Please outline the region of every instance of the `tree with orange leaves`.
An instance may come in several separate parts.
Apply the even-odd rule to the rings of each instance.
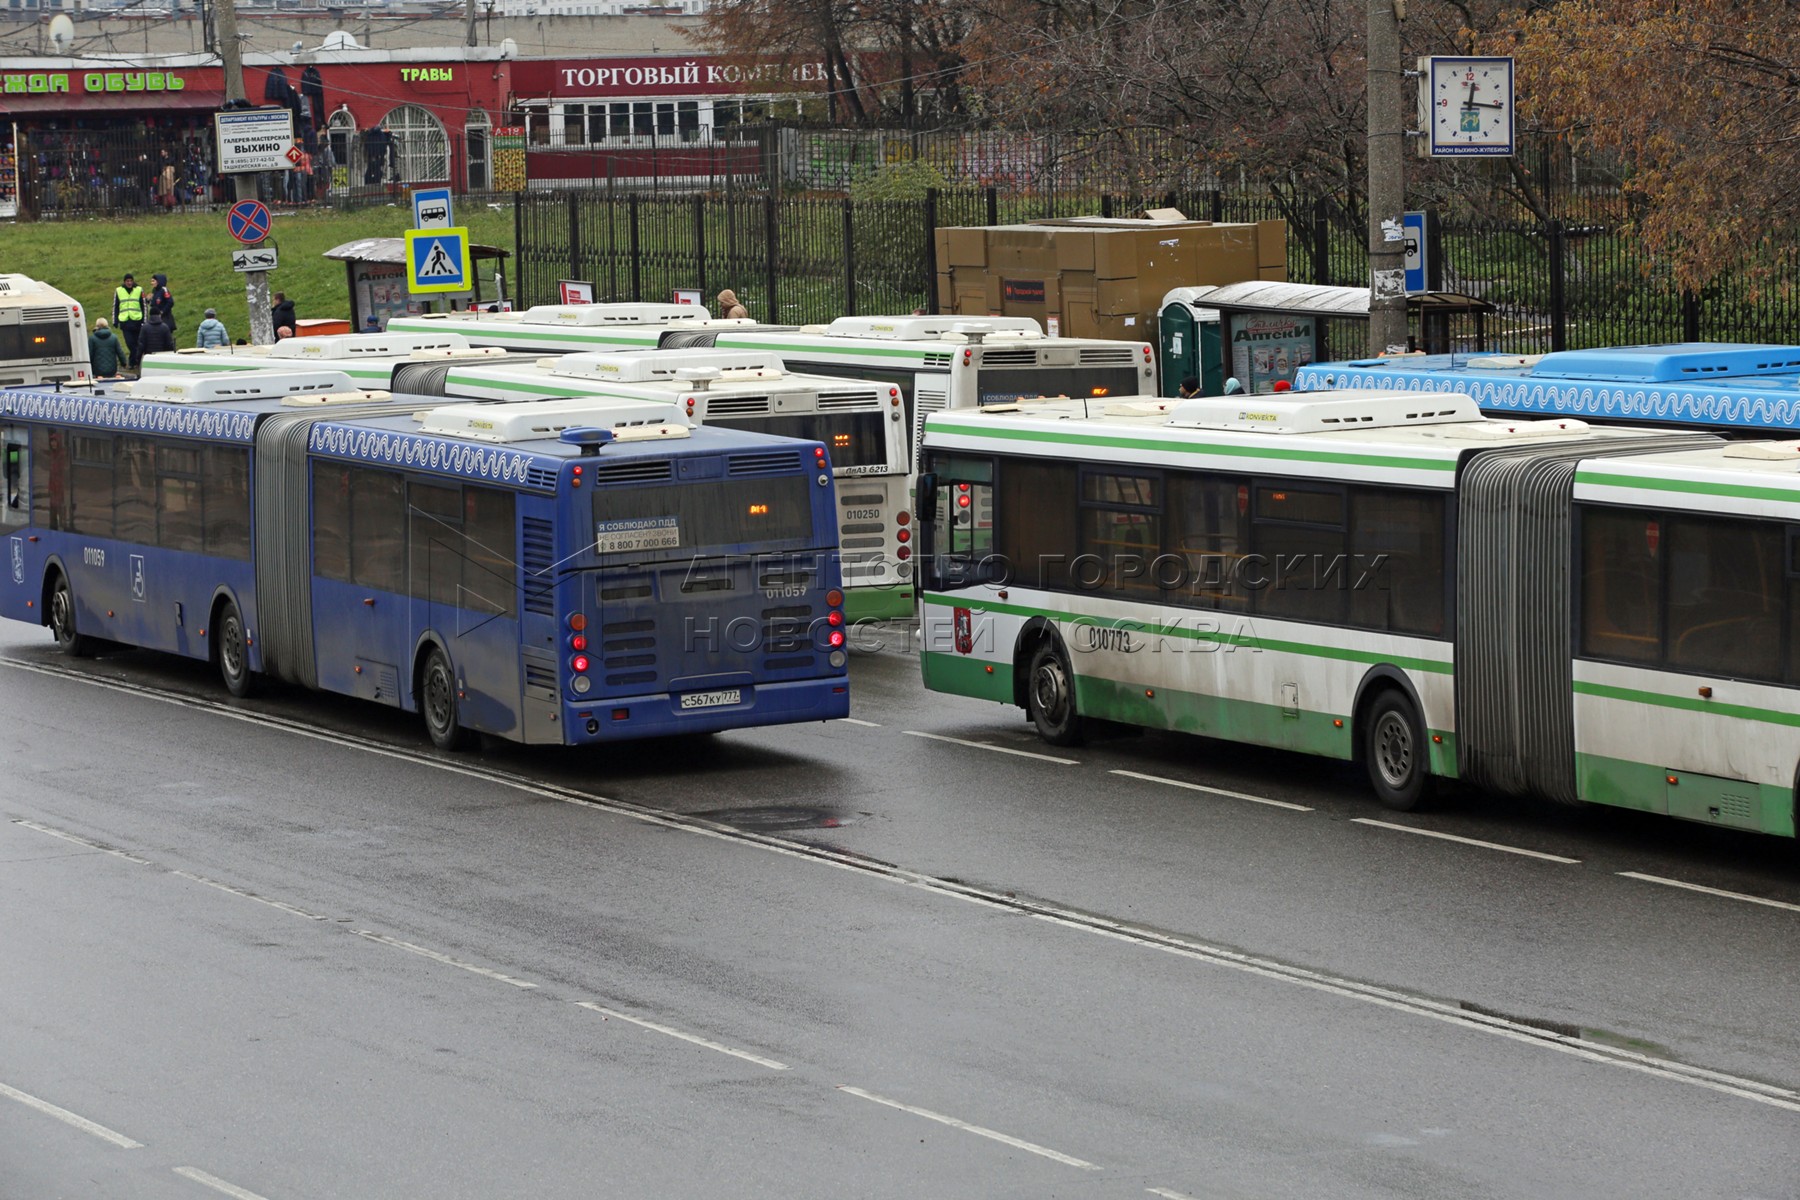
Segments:
[[[1524,18],[1515,37],[1490,40],[1517,55],[1521,117],[1580,152],[1614,158],[1621,165],[1638,235],[1684,287],[1697,290],[1726,271],[1771,262],[1765,251],[1800,219],[1800,6],[1792,0],[1681,0],[1566,0]]]

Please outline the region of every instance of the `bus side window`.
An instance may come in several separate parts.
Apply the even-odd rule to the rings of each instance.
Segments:
[[[28,433],[22,429],[9,427],[0,432],[0,450],[3,454],[3,503],[0,507],[0,525],[11,527],[25,524],[28,520],[29,456]]]

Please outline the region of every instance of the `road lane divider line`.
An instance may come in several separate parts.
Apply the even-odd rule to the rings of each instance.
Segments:
[[[1128,770],[1112,769],[1109,774],[1155,783],[1296,811],[1305,812],[1315,811],[1312,807],[1236,791]]]
[[[849,717],[837,719],[842,722],[869,728],[882,728],[883,726],[878,723]]]
[[[109,855],[142,865],[152,865],[148,860],[71,833],[53,828],[30,820],[15,818],[13,823],[26,828]]]
[[[1681,881],[1644,873],[1627,871],[1617,873],[1621,876],[1637,880],[1789,911],[1800,912],[1800,904],[1781,901]]]
[[[1403,825],[1371,818],[1352,818],[1352,822],[1394,831],[1412,834],[1568,865],[1578,865],[1582,860],[1464,836]]]
[[[1079,765],[1079,760],[1060,757],[1041,753],[1010,748],[945,735],[913,730],[905,730],[906,735],[958,745],[1064,765]]]
[[[1652,1056],[1424,997],[1137,926],[1119,920],[855,856],[833,848],[750,831],[550,783],[527,780],[495,768],[484,768],[419,749],[403,749],[365,736],[321,729],[295,720],[194,697],[172,695],[127,682],[87,675],[79,670],[24,662],[0,656],[0,666],[137,696],[192,711],[206,713],[479,781],[489,786],[627,818],[645,825],[760,849],[768,853],[887,882],[985,908],[1015,913],[1074,930],[1325,993],[1523,1044],[1800,1113],[1800,1092],[1714,1069]]]
[[[790,1070],[788,1065],[772,1059],[720,1043],[665,1025],[650,1021],[589,1001],[575,1001],[576,1006],[599,1013],[608,1018],[616,1019],[774,1070]]]
[[[8,1097],[77,1129],[125,1149],[142,1148],[144,1144],[59,1106],[0,1082],[0,1096]]]
[[[1101,1170],[1098,1165],[1016,1137],[946,1115],[878,1095],[856,1087],[841,1085],[836,1090],[1010,1146],[1073,1167],[1089,1170]]]
[[[385,935],[365,930],[352,930],[356,935],[365,939],[404,950],[431,960],[505,983],[520,989],[537,989],[536,983],[520,979],[495,970],[466,962],[437,951]]]
[[[1146,1193],[1164,1198],[1164,1200],[1197,1200],[1197,1198],[1166,1188],[1147,1188]]]
[[[242,888],[203,876],[177,869],[169,869],[169,874],[194,882],[289,913],[311,921],[325,921],[331,919],[323,915],[312,913],[281,901],[262,896]]]
[[[265,1200],[267,1198],[193,1167],[182,1166],[172,1168],[174,1173],[213,1190],[238,1200]]]

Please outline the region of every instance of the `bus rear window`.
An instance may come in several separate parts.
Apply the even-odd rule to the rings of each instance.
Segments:
[[[1062,396],[1082,398],[1133,396],[1142,391],[1137,371],[1131,367],[1096,368],[1091,366],[1074,368],[1064,367],[1049,368],[981,369],[978,378],[978,403],[985,405],[1043,396]]]
[[[834,468],[887,465],[883,411],[820,413],[785,416],[727,417],[707,416],[706,423],[740,428],[773,435],[821,442],[826,445]],[[903,470],[905,463],[895,465],[897,470]]]
[[[747,544],[753,549],[768,542],[813,540],[812,490],[817,486],[809,475],[643,486],[602,487],[594,492],[595,550],[602,554],[721,548]]]
[[[73,353],[68,321],[31,323],[14,326],[0,326],[0,360],[29,360],[43,358],[67,358]]]

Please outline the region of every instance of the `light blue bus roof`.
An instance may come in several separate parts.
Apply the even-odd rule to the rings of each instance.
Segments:
[[[1733,427],[1763,430],[1800,428],[1800,346],[1703,342],[1587,349],[1528,356],[1489,354],[1426,355],[1307,364],[1295,372],[1295,389],[1447,390],[1472,395],[1484,411],[1708,427]]]

